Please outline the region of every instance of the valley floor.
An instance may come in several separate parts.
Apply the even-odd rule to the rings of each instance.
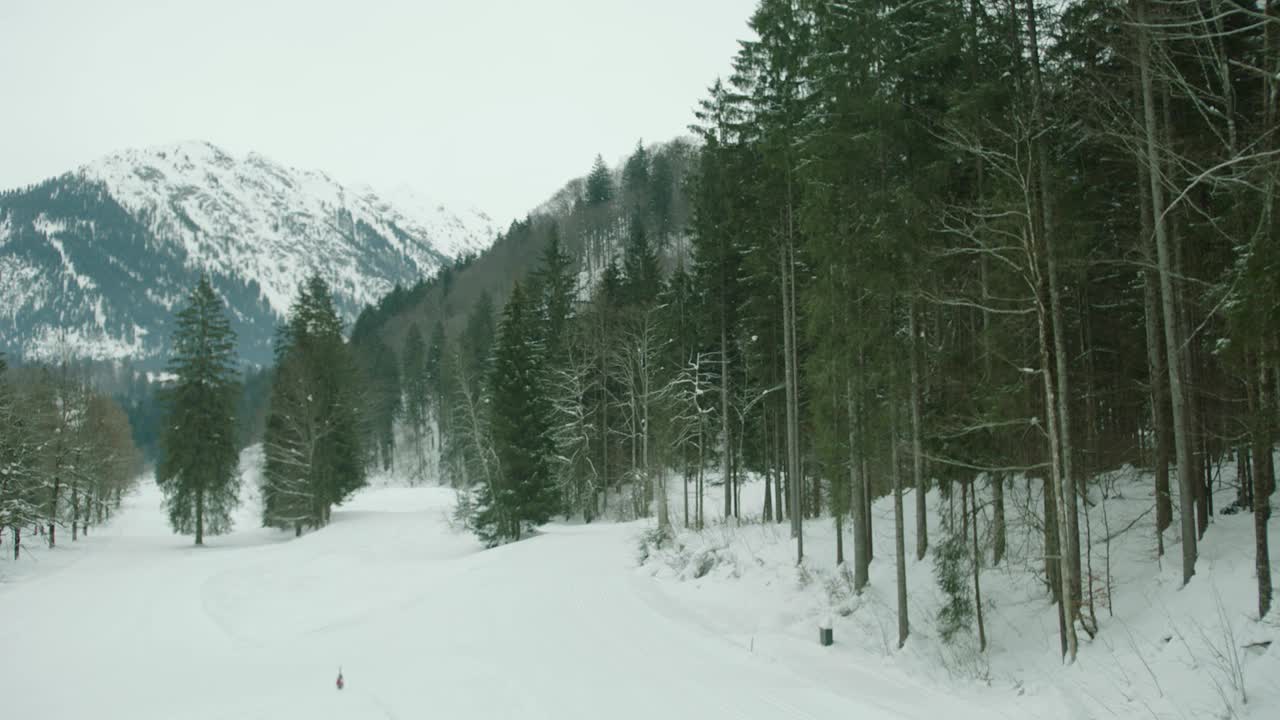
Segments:
[[[370,487],[334,513],[330,527],[302,536],[257,528],[255,502],[244,504],[235,531],[199,549],[169,531],[157,487],[145,482],[106,529],[74,544],[0,563],[0,704],[6,717],[77,718],[524,718],[859,718],[937,719],[1270,716],[1280,696],[1280,646],[1239,652],[1250,703],[1231,702],[1232,684],[1211,653],[1216,645],[1242,646],[1277,635],[1275,619],[1250,619],[1248,515],[1218,519],[1206,543],[1197,582],[1181,592],[1169,562],[1163,571],[1150,559],[1140,520],[1112,546],[1114,618],[1105,613],[1098,641],[1082,641],[1080,663],[1064,671],[1059,662],[1052,607],[1025,566],[1035,547],[1014,547],[1004,567],[983,571],[990,650],[984,655],[938,643],[932,617],[940,600],[928,561],[910,563],[912,639],[896,650],[891,522],[887,504],[876,504],[877,546],[870,590],[855,597],[833,561],[834,534],[829,520],[808,523],[810,558],[797,570],[784,526],[716,524],[701,534],[686,531],[642,561],[637,551],[648,523],[554,524],[527,541],[487,551],[448,523],[454,493],[442,488]],[[1109,503],[1113,531],[1150,502],[1133,483]],[[834,621],[836,646],[818,646],[817,625]],[[758,483],[745,490],[743,507],[757,507]],[[333,685],[340,666],[348,684],[340,693]],[[1011,538],[1022,536],[1012,509]]]
[[[553,525],[528,541],[481,553],[472,537],[451,530],[446,519],[454,495],[443,488],[370,488],[335,513],[330,527],[301,537],[256,528],[251,502],[243,511],[236,531],[197,548],[168,530],[157,487],[148,482],[132,495],[109,527],[80,542],[0,564],[0,704],[6,717],[77,718],[508,718],[966,718],[986,715],[928,687],[883,674],[873,665],[836,666],[819,654],[794,665],[756,654],[680,608],[635,564],[634,543],[644,524]],[[340,666],[348,684],[343,692],[333,686]]]

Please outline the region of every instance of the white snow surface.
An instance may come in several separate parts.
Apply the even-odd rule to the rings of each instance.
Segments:
[[[1252,514],[1216,515],[1200,545],[1196,574],[1188,585],[1182,586],[1176,478],[1173,484],[1175,523],[1165,533],[1165,558],[1156,558],[1152,477],[1127,467],[1106,475],[1107,499],[1092,485],[1089,508],[1080,508],[1085,591],[1094,595],[1099,631],[1094,639],[1081,627],[1077,663],[1063,667],[1056,610],[1041,578],[1043,550],[1027,507],[1040,503],[1039,483],[1011,478],[1005,487],[1009,553],[999,567],[991,567],[988,486],[979,481],[983,519],[977,528],[987,561],[980,576],[988,650],[977,652],[976,625],[949,645],[940,640],[936,617],[944,598],[934,578],[932,556],[916,561],[914,493],[904,496],[910,636],[904,648],[898,649],[893,502],[888,496],[873,503],[874,554],[868,586],[860,596],[852,592],[850,572],[835,563],[836,532],[831,518],[805,522],[805,562],[797,568],[795,543],[786,524],[761,523],[763,482],[746,482],[741,493],[743,524],[719,522],[723,487],[708,487],[704,506],[712,518],[704,532],[680,531],[672,544],[650,555],[643,565],[670,604],[717,635],[785,666],[812,664],[805,674],[851,684],[868,666],[903,690],[890,692],[884,705],[911,718],[917,706],[911,682],[923,683],[954,698],[954,707],[932,718],[967,717],[966,703],[982,703],[989,718],[1148,718],[1176,720],[1207,718],[1274,718],[1280,715],[1280,601],[1258,620]],[[1235,467],[1227,463],[1215,480],[1215,507],[1221,509],[1235,500]],[[949,503],[932,490],[928,496],[930,540],[934,545],[943,538],[939,510]],[[1272,578],[1280,577],[1280,521],[1269,522]],[[827,650],[815,646],[818,625],[833,626],[835,645]],[[683,521],[683,492],[672,487],[672,523]],[[852,561],[852,527],[846,521],[844,553]]]
[[[300,282],[315,271],[331,281],[337,291],[361,305],[374,303],[392,288],[388,279],[365,276],[358,271],[365,249],[355,236],[357,224],[364,223],[393,243],[393,251],[413,264],[424,277],[441,265],[441,260],[489,246],[497,234],[490,218],[474,208],[456,213],[399,189],[396,196],[411,198],[404,207],[366,187],[346,187],[322,172],[286,167],[254,152],[239,157],[205,141],[186,142],[118,152],[80,168],[81,175],[105,183],[112,197],[136,217],[144,218],[159,239],[180,243],[191,265],[210,271],[257,281],[274,312],[284,315]]]
[[[254,502],[242,508],[236,530],[199,548],[170,532],[156,486],[146,482],[108,527],[73,545],[60,533],[63,549],[33,553],[28,559],[0,564],[7,577],[0,587],[0,690],[6,717],[167,719],[260,718],[637,718],[807,718],[980,717],[939,692],[881,674],[876,666],[841,668],[838,682],[813,667],[836,668],[818,651],[792,665],[754,655],[678,607],[634,564],[634,540],[642,524],[553,524],[531,540],[488,551],[447,525],[453,492],[439,487],[367,489],[334,513],[331,526],[294,540],[291,533],[256,528]],[[340,692],[334,686],[340,665],[348,686]]]
[[[1223,642],[1221,619],[1231,628],[1237,647],[1276,637],[1276,617],[1251,618],[1249,515],[1218,518],[1202,548],[1201,566],[1192,586],[1179,590],[1175,562],[1154,565],[1141,511],[1151,502],[1140,479],[1116,484],[1122,496],[1109,500],[1111,530],[1139,519],[1111,545],[1115,617],[1105,615],[1098,641],[1083,640],[1078,664],[1065,670],[1058,659],[1052,607],[1020,566],[1030,548],[1012,548],[1008,567],[983,572],[991,650],[985,659],[939,645],[931,618],[940,600],[927,562],[917,562],[908,538],[913,634],[904,650],[894,647],[891,521],[888,502],[876,503],[876,552],[869,591],[852,597],[831,559],[834,536],[829,519],[806,525],[810,559],[798,570],[785,526],[713,522],[704,533],[681,532],[678,543],[639,562],[638,541],[651,522],[554,523],[522,542],[487,551],[447,521],[455,497],[448,488],[379,486],[362,491],[335,512],[330,527],[301,536],[256,527],[259,452],[250,451],[241,466],[246,485],[235,531],[200,548],[169,532],[158,488],[146,481],[109,525],[73,545],[64,530],[57,551],[34,547],[21,561],[0,561],[0,690],[7,717],[180,718],[580,718],[907,719],[1272,717],[1280,695],[1280,645],[1240,652],[1250,702],[1226,707],[1214,684],[1229,686],[1209,648]],[[745,514],[757,514],[763,488],[755,481],[742,491]],[[819,647],[816,627],[834,621],[836,646]],[[672,520],[682,519],[680,490],[673,488]],[[706,508],[715,516],[720,489],[711,487]],[[340,692],[333,685],[340,666],[348,686]]]

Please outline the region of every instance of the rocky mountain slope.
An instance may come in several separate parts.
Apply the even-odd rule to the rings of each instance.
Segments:
[[[0,194],[0,349],[18,358],[47,359],[61,356],[138,362],[154,368],[163,365],[173,314],[201,272],[207,273],[230,308],[244,360],[260,363],[269,359],[273,330],[288,308],[297,285],[315,271],[331,282],[342,313],[349,319],[397,285],[411,285],[461,254],[484,250],[496,236],[490,217],[476,210],[455,212],[403,191],[383,196],[368,188],[344,186],[323,173],[285,167],[257,154],[237,156],[202,141],[118,153],[37,185]]]

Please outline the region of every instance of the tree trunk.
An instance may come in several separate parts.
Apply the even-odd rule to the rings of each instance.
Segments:
[[[774,459],[771,438],[769,416],[767,403],[761,403],[761,428],[760,432],[761,440],[764,446],[764,464],[763,471],[765,484],[762,514],[762,523],[770,523],[773,519],[773,503],[772,490],[773,482],[772,471]]]
[[[853,520],[854,552],[854,592],[860,592],[867,585],[869,577],[869,547],[867,541],[867,524],[865,478],[861,472],[861,462],[858,450],[861,430],[855,405],[856,397],[852,378],[846,380],[846,400],[849,425],[850,481],[851,512]]]
[[[198,488],[196,492],[196,524],[195,545],[199,546],[203,545],[204,529],[204,488]]]
[[[796,539],[796,561],[799,565],[803,560],[803,503],[801,490],[802,480],[799,473],[797,446],[798,442],[796,393],[794,369],[791,296],[790,290],[791,272],[790,247],[783,247],[780,257],[781,289],[783,301],[784,362],[787,435],[787,464],[789,479],[792,536]]]
[[[683,527],[687,530],[690,526],[690,515],[689,496],[690,486],[688,469],[686,465],[683,475]]]
[[[905,644],[909,633],[906,572],[904,515],[901,472],[899,468],[897,406],[896,393],[891,393],[889,399],[890,405],[890,446],[891,472],[894,488],[895,543],[898,626],[898,646],[900,650]]]
[[[720,340],[721,344],[721,399],[722,439],[723,443],[722,454],[722,478],[724,485],[724,518],[726,523],[732,514],[732,492],[730,474],[730,460],[731,442],[729,408],[729,387],[728,340],[724,314],[722,309]]]
[[[1269,615],[1272,599],[1272,592],[1267,525],[1271,514],[1270,497],[1276,486],[1273,452],[1276,412],[1280,405],[1277,395],[1280,391],[1279,368],[1273,373],[1264,353],[1259,353],[1257,393],[1256,429],[1253,439],[1253,501],[1255,536],[1255,568],[1258,586],[1259,621]],[[1267,147],[1275,149],[1277,85],[1276,71],[1280,69],[1280,57],[1276,57],[1277,47],[1273,35],[1275,23],[1270,21],[1264,28],[1264,66],[1269,72],[1263,82],[1265,128],[1271,133]],[[1263,205],[1264,235],[1255,242],[1276,243],[1276,224],[1274,212],[1276,169],[1274,161],[1268,171]],[[1265,13],[1268,19],[1275,20],[1272,0],[1266,0]],[[1263,349],[1276,350],[1273,337],[1262,341]]]
[[[836,540],[836,562],[837,566],[844,564],[844,550],[843,525],[844,513],[838,510],[835,514]]]
[[[764,480],[764,495],[762,511],[762,523],[771,523],[773,518],[772,507],[772,470],[768,426],[768,419],[766,414],[762,426],[761,436],[765,446],[765,461],[763,470]]]
[[[1252,447],[1253,451],[1253,506],[1255,537],[1255,567],[1258,589],[1259,620],[1265,618],[1271,609],[1272,591],[1267,527],[1270,515],[1270,496],[1275,486],[1275,476],[1272,452],[1273,426],[1269,400],[1272,396],[1271,378],[1265,363],[1260,363],[1256,382],[1250,382],[1250,409],[1253,413]]]
[[[1157,557],[1164,556],[1164,532],[1172,524],[1172,508],[1169,484],[1169,455],[1171,440],[1168,386],[1160,313],[1157,300],[1159,280],[1155,268],[1156,262],[1153,235],[1153,221],[1150,184],[1146,163],[1139,158],[1138,165],[1141,202],[1141,233],[1140,245],[1147,267],[1143,269],[1144,292],[1144,309],[1152,422],[1155,444],[1153,464],[1156,507]]]
[[[923,467],[923,457],[921,427],[921,407],[919,329],[917,322],[917,300],[913,297],[910,303],[909,313],[910,353],[910,396],[912,435],[913,479],[915,496],[916,524],[916,555],[918,560],[924,560],[928,549],[928,535],[925,481]]]
[[[1003,474],[995,473],[989,476],[992,491],[993,513],[993,565],[998,565],[1004,558],[1007,543],[1004,501]]]
[[[977,527],[978,519],[977,486],[975,477],[974,481],[974,491],[971,495],[972,499],[972,535],[973,551],[972,556],[975,606],[980,652],[985,652],[986,645],[985,627],[982,606],[982,597],[980,587],[980,567],[982,555],[978,541],[978,531]]]
[[[608,393],[608,375],[605,363],[606,352],[602,348],[601,355],[601,426],[600,434],[601,442],[601,471],[603,482],[602,514],[608,511],[609,483],[609,456]]]
[[[1033,144],[1033,154],[1037,171],[1034,182],[1038,191],[1033,195],[1038,203],[1040,226],[1040,249],[1047,268],[1047,277],[1039,280],[1048,292],[1049,307],[1043,307],[1044,298],[1037,298],[1041,329],[1041,357],[1046,386],[1045,413],[1049,420],[1055,500],[1058,506],[1059,551],[1062,556],[1062,577],[1065,606],[1066,653],[1067,663],[1074,662],[1076,655],[1076,643],[1074,623],[1079,595],[1079,578],[1080,572],[1078,523],[1070,435],[1070,400],[1064,322],[1055,251],[1055,223],[1052,210],[1047,151],[1045,146],[1044,93],[1042,85],[1035,0],[1027,0],[1026,23],[1031,72],[1033,112],[1036,134]],[[1056,361],[1051,372],[1050,360]]]
[[[1173,420],[1173,432],[1180,491],[1179,495],[1182,537],[1182,568],[1184,585],[1194,576],[1197,556],[1197,531],[1194,502],[1195,494],[1188,422],[1185,401],[1179,319],[1174,284],[1173,259],[1166,225],[1162,162],[1158,145],[1151,63],[1150,32],[1147,28],[1147,0],[1135,0],[1138,24],[1139,68],[1141,77],[1147,162],[1161,291],[1164,338]]]
[[[697,474],[695,484],[696,488],[695,503],[695,523],[698,530],[704,529],[703,508],[704,480],[705,460],[705,439],[700,430],[699,441],[699,449]]]
[[[872,490],[869,462],[864,453],[860,461],[862,483],[864,498],[863,502],[865,542],[867,550],[867,557],[868,563],[875,557],[874,550],[873,516],[872,509],[874,494]]]
[[[1060,584],[1058,595],[1063,656],[1067,663],[1073,663],[1076,655],[1077,643],[1074,621],[1076,617],[1075,594],[1071,586],[1070,564],[1064,558],[1070,547],[1062,509],[1065,503],[1062,464],[1062,450],[1059,431],[1059,418],[1057,412],[1056,384],[1053,378],[1050,335],[1043,298],[1039,298],[1038,305],[1040,352],[1043,380],[1045,414],[1048,421],[1047,431],[1050,450],[1050,484],[1046,489],[1046,528],[1048,527],[1050,514],[1047,501],[1051,496],[1054,507],[1053,524],[1056,529],[1056,559],[1050,554],[1050,562],[1056,566],[1056,574]]]
[[[53,549],[56,545],[56,528],[57,512],[61,487],[61,478],[60,474],[55,474],[54,482],[49,505],[48,528],[48,547]]]
[[[1243,445],[1236,448],[1237,476],[1237,497],[1236,506],[1241,509],[1252,508],[1253,500],[1253,478],[1250,459],[1251,450],[1249,445]],[[1252,407],[1250,412],[1256,412]]]
[[[775,461],[774,468],[776,474],[774,491],[775,497],[776,523],[781,524],[785,516],[785,502],[786,494],[783,480],[784,474],[782,470],[779,455],[779,451],[783,444],[782,435],[778,428],[779,419],[776,417],[770,428],[774,439],[773,444]]]
[[[1081,560],[1076,478],[1074,468],[1074,447],[1071,434],[1070,387],[1067,363],[1068,353],[1064,328],[1065,320],[1060,297],[1056,256],[1051,242],[1053,235],[1050,231],[1049,211],[1045,209],[1045,248],[1047,257],[1056,371],[1060,446],[1059,450],[1062,467],[1061,479],[1062,489],[1059,498],[1062,503],[1060,515],[1065,519],[1065,580],[1072,595],[1071,618],[1075,619],[1081,600]],[[1042,176],[1047,174],[1042,165]]]

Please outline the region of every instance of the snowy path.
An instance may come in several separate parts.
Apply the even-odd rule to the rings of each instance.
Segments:
[[[947,697],[882,676],[872,668],[834,668],[818,654],[799,668],[771,662],[719,634],[632,568],[636,525],[553,526],[533,540],[482,553],[470,537],[451,532],[443,519],[452,494],[439,489],[368,490],[335,515],[330,528],[300,538],[255,528],[248,509],[236,532],[198,550],[168,531],[155,487],[140,490],[105,533],[46,557],[39,569],[0,583],[0,695],[6,716],[54,718],[522,718],[899,718],[973,717]],[[332,687],[339,664],[349,684],[341,694]]]

